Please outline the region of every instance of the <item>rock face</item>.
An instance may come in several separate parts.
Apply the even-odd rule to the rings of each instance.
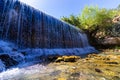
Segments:
[[[0,0],[0,14],[1,12],[0,19],[0,38],[2,39],[11,41],[17,44],[18,44],[19,48],[27,48],[25,47],[34,48],[82,48],[87,47],[89,46],[86,35],[80,30],[71,25],[68,24],[52,17],[31,7],[26,5],[22,3],[17,0]]]
[[[118,23],[119,25],[120,21],[120,16],[115,16],[112,21],[114,23]]]
[[[109,38],[105,38],[102,43],[102,44],[107,45],[116,45],[120,46],[120,38],[118,37],[111,37]]]

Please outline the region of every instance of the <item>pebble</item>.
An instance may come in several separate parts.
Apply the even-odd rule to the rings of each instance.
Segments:
[[[95,67],[95,71],[99,73],[103,73],[102,72],[100,69],[96,68]]]

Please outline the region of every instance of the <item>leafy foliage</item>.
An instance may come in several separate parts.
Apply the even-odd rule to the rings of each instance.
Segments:
[[[120,24],[115,24],[113,25],[106,30],[108,33],[107,34],[113,37],[120,37]]]
[[[96,6],[86,6],[82,11],[80,15],[76,16],[72,15],[69,16],[71,17],[63,17],[62,20],[64,20],[66,22],[76,26],[77,27],[78,27],[83,30],[87,31],[88,33],[89,34],[93,36],[95,36],[97,32],[105,32],[106,30],[107,29],[111,26],[113,25],[112,20],[114,17],[115,16],[120,14],[119,5],[117,9],[111,9],[99,8]]]
[[[83,29],[93,28],[91,27],[97,25],[96,18],[95,19],[96,15],[96,14],[98,10],[98,8],[94,7],[96,8],[92,7],[85,7],[82,12],[80,16],[79,17],[81,22],[82,28]]]
[[[79,22],[79,17],[72,15],[71,14],[69,18],[65,17],[62,17],[61,19],[66,22],[78,27],[81,25],[80,20]]]
[[[85,7],[83,10],[81,15],[80,16],[81,23],[84,29],[95,30],[97,28],[100,30],[102,30],[111,25],[112,25],[111,22],[112,24],[112,19],[115,15],[117,13],[113,10],[108,10],[104,8],[101,9],[97,7],[93,7],[92,6],[88,7]]]

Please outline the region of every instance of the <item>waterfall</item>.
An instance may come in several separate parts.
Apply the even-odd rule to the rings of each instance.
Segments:
[[[5,0],[3,1],[1,0],[1,4],[3,4],[3,13],[1,10],[2,17],[1,15],[1,20],[0,24],[1,29],[0,30],[2,31],[0,34],[1,34],[0,38],[6,40],[13,42],[17,44],[19,48],[55,48],[82,48],[90,46],[85,44],[88,44],[87,39],[85,33],[84,33],[79,29],[78,29],[71,25],[61,21],[55,18],[35,9],[20,2],[16,0]]]
[[[0,52],[0,56],[5,56],[3,57],[8,58],[8,62],[10,59],[12,63],[7,63],[6,61],[6,65],[5,65],[1,62],[5,60],[0,58],[0,62],[1,66],[0,65],[0,70],[4,70],[4,66],[10,67],[14,65],[17,65],[27,63],[35,63],[40,62],[41,57],[51,55],[81,55],[96,52],[96,50],[92,47],[89,45],[87,37],[85,33],[81,30],[71,25],[57,19],[38,10],[23,3],[17,0],[0,0],[0,44],[0,48],[2,51]]]

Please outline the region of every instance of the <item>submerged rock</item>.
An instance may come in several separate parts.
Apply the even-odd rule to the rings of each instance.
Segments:
[[[0,57],[1,60],[4,64],[6,68],[10,68],[9,67],[17,65],[19,62],[16,61],[11,57],[7,54],[1,54]]]
[[[99,73],[103,73],[102,72],[100,69],[96,68],[95,67],[95,71]]]

